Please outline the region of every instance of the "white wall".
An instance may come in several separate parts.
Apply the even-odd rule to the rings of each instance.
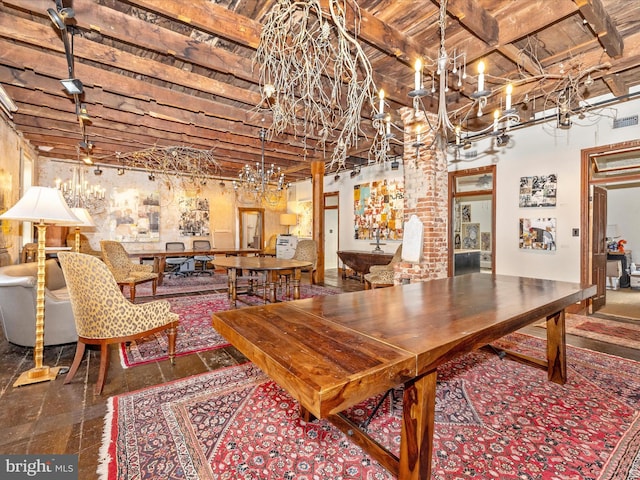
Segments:
[[[339,173],[339,179],[335,181],[335,173],[327,174],[324,178],[324,193],[339,192],[339,250],[351,250],[372,251],[375,247],[370,240],[356,240],[354,228],[355,221],[353,188],[356,185],[386,178],[391,180],[403,178],[402,164],[398,170],[392,171],[388,166],[374,165],[372,166],[362,167],[360,174],[354,177],[350,176],[351,171],[343,171]],[[291,190],[288,206],[289,211],[296,212],[297,202],[312,201],[312,187],[311,180],[296,183]],[[402,241],[385,241],[381,247],[385,252],[394,253]]]
[[[474,161],[455,164],[455,168],[459,170],[492,164],[497,164],[496,185],[496,273],[578,282],[580,278],[580,237],[572,237],[572,229],[580,227],[580,150],[601,145],[623,142],[640,138],[640,126],[612,129],[612,117],[624,117],[640,113],[640,99],[619,104],[600,112],[600,115],[588,115],[585,120],[574,119],[574,125],[568,130],[557,130],[554,122],[528,127],[510,132],[511,138],[507,148],[497,148],[497,153],[482,154],[491,146],[492,139],[478,140],[471,149],[478,151],[478,157]],[[519,250],[519,221],[521,217],[526,218],[555,217],[557,221],[556,251]],[[533,208],[519,208],[519,178],[526,176],[557,174],[557,207]],[[589,232],[580,232],[581,237]]]
[[[619,240],[626,239],[625,251],[632,251],[632,261],[637,264],[640,263],[640,187],[636,186],[631,188],[622,188],[608,189],[607,196],[607,224],[614,224],[618,226]]]

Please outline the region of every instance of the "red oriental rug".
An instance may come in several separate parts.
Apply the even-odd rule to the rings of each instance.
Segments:
[[[176,342],[176,356],[181,356],[228,346],[229,344],[211,325],[211,313],[230,309],[230,303],[226,293],[209,294],[171,298],[167,299],[171,304],[172,311],[179,314],[180,320]],[[167,359],[168,340],[165,332],[160,332],[142,339],[120,344],[120,351],[121,363],[124,368]],[[301,298],[307,298],[320,295],[330,295],[340,293],[338,289],[306,284],[301,286]],[[257,296],[239,295],[238,307],[262,304],[263,300]]]
[[[572,479],[627,480],[640,478],[640,363],[568,346],[568,383],[562,386],[547,381],[546,372],[479,350],[446,364],[439,370],[432,479]],[[339,431],[323,420],[306,423],[299,418],[298,403],[250,363],[207,373],[109,398],[99,470],[101,480],[153,478],[174,479],[390,479],[390,474]],[[369,432],[392,451],[398,451],[402,391],[394,390],[369,425]],[[545,341],[525,335],[512,334],[497,344],[541,357],[545,354]],[[367,417],[379,398],[372,398],[346,412],[358,424]]]

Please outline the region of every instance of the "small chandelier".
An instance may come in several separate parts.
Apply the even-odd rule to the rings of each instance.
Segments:
[[[260,132],[261,148],[261,163],[256,162],[254,167],[247,164],[241,169],[238,175],[238,180],[233,180],[233,187],[239,200],[243,202],[261,202],[269,206],[274,207],[278,205],[282,199],[284,192],[289,186],[285,179],[285,174],[281,171],[280,167],[276,167],[272,163],[267,170],[265,167],[265,142],[267,132],[265,128],[261,128]]]
[[[99,213],[104,210],[104,204],[106,189],[98,185],[90,185],[85,178],[85,170],[75,165],[73,169],[72,179],[64,182],[59,178],[55,180],[56,187],[61,191],[64,198],[68,205],[73,208],[87,208],[92,214]]]

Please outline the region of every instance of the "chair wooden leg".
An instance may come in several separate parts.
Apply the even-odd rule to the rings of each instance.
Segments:
[[[365,290],[368,290],[372,288],[371,283],[369,281],[365,280]]]
[[[65,377],[64,384],[67,384],[71,382],[79,367],[84,355],[86,344],[79,339],[78,340],[74,359],[71,366],[69,371]]]
[[[157,279],[154,279],[152,282],[152,293],[154,297],[156,295],[157,287]]]
[[[94,389],[94,394],[99,396],[102,392],[103,388],[106,377],[107,370],[109,362],[109,346],[107,342],[103,342],[100,346],[100,363],[98,379]]]
[[[173,366],[175,363],[175,350],[177,331],[176,327],[171,327],[167,329],[168,343],[168,354],[170,362]]]
[[[134,303],[135,301],[136,289],[136,285],[137,284],[133,283],[129,285],[130,291],[130,299],[131,303]]]

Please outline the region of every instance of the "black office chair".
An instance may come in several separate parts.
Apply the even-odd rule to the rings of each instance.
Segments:
[[[212,276],[214,271],[206,269],[209,262],[213,261],[214,257],[213,255],[196,255],[193,257],[196,264],[196,266],[201,265],[199,270],[196,268],[195,273],[199,275],[202,274],[207,274]],[[193,240],[193,251],[206,251],[211,250],[211,245],[209,240]]]
[[[166,263],[169,274],[175,276],[186,276],[194,272],[194,259],[189,257],[166,257]],[[168,252],[185,252],[185,246],[183,242],[165,242],[165,250]]]

